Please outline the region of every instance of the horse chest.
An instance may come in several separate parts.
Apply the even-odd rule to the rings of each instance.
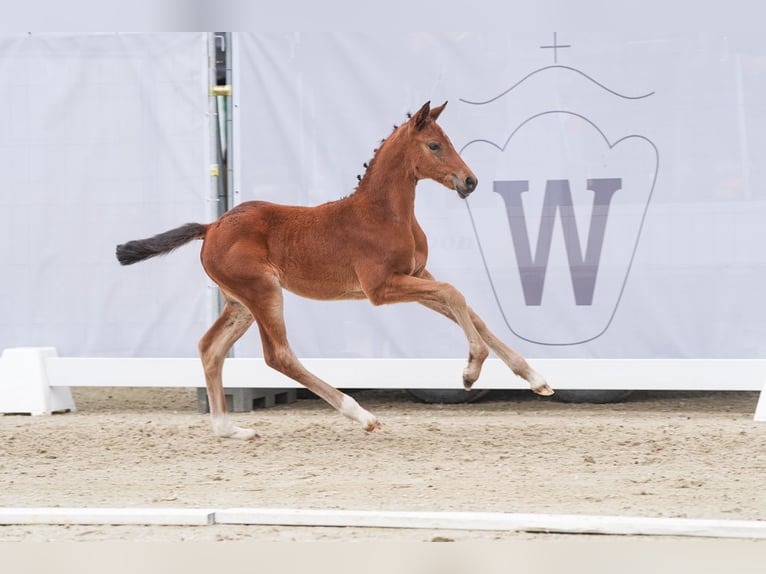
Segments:
[[[403,233],[399,244],[395,250],[397,254],[395,258],[401,261],[405,268],[401,269],[407,274],[417,274],[425,267],[428,254],[428,248],[427,239],[424,233],[417,223],[414,223],[408,231]]]
[[[426,265],[428,254],[428,243],[425,235],[420,229],[420,234],[415,236],[415,246],[413,256],[413,266],[412,273],[419,273]]]

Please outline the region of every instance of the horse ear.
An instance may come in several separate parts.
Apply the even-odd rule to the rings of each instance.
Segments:
[[[434,108],[430,110],[430,117],[432,121],[436,121],[446,106],[448,102],[446,101],[442,105]]]
[[[413,126],[418,130],[422,129],[430,119],[429,115],[430,111],[430,100],[423,105],[420,109],[413,117],[411,121]]]

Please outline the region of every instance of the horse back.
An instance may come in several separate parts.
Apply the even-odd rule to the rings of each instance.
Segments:
[[[265,276],[277,278],[283,287],[302,296],[319,299],[339,299],[363,297],[354,270],[354,254],[348,247],[346,211],[330,204],[313,207],[283,205],[262,201],[252,201],[243,203],[229,211],[209,227],[202,250],[202,263],[207,273],[226,291],[229,284],[260,279]]]

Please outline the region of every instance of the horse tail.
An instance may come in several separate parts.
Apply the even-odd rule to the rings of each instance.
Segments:
[[[177,228],[159,234],[149,238],[129,241],[116,247],[116,256],[121,265],[130,265],[158,255],[165,254],[193,240],[204,238],[208,225],[197,223],[188,223]]]

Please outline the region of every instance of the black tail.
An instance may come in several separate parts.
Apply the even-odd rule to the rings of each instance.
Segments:
[[[203,239],[208,225],[196,223],[188,223],[180,227],[161,233],[150,238],[129,241],[116,247],[116,256],[121,265],[133,264],[155,256],[165,254],[193,240]]]

